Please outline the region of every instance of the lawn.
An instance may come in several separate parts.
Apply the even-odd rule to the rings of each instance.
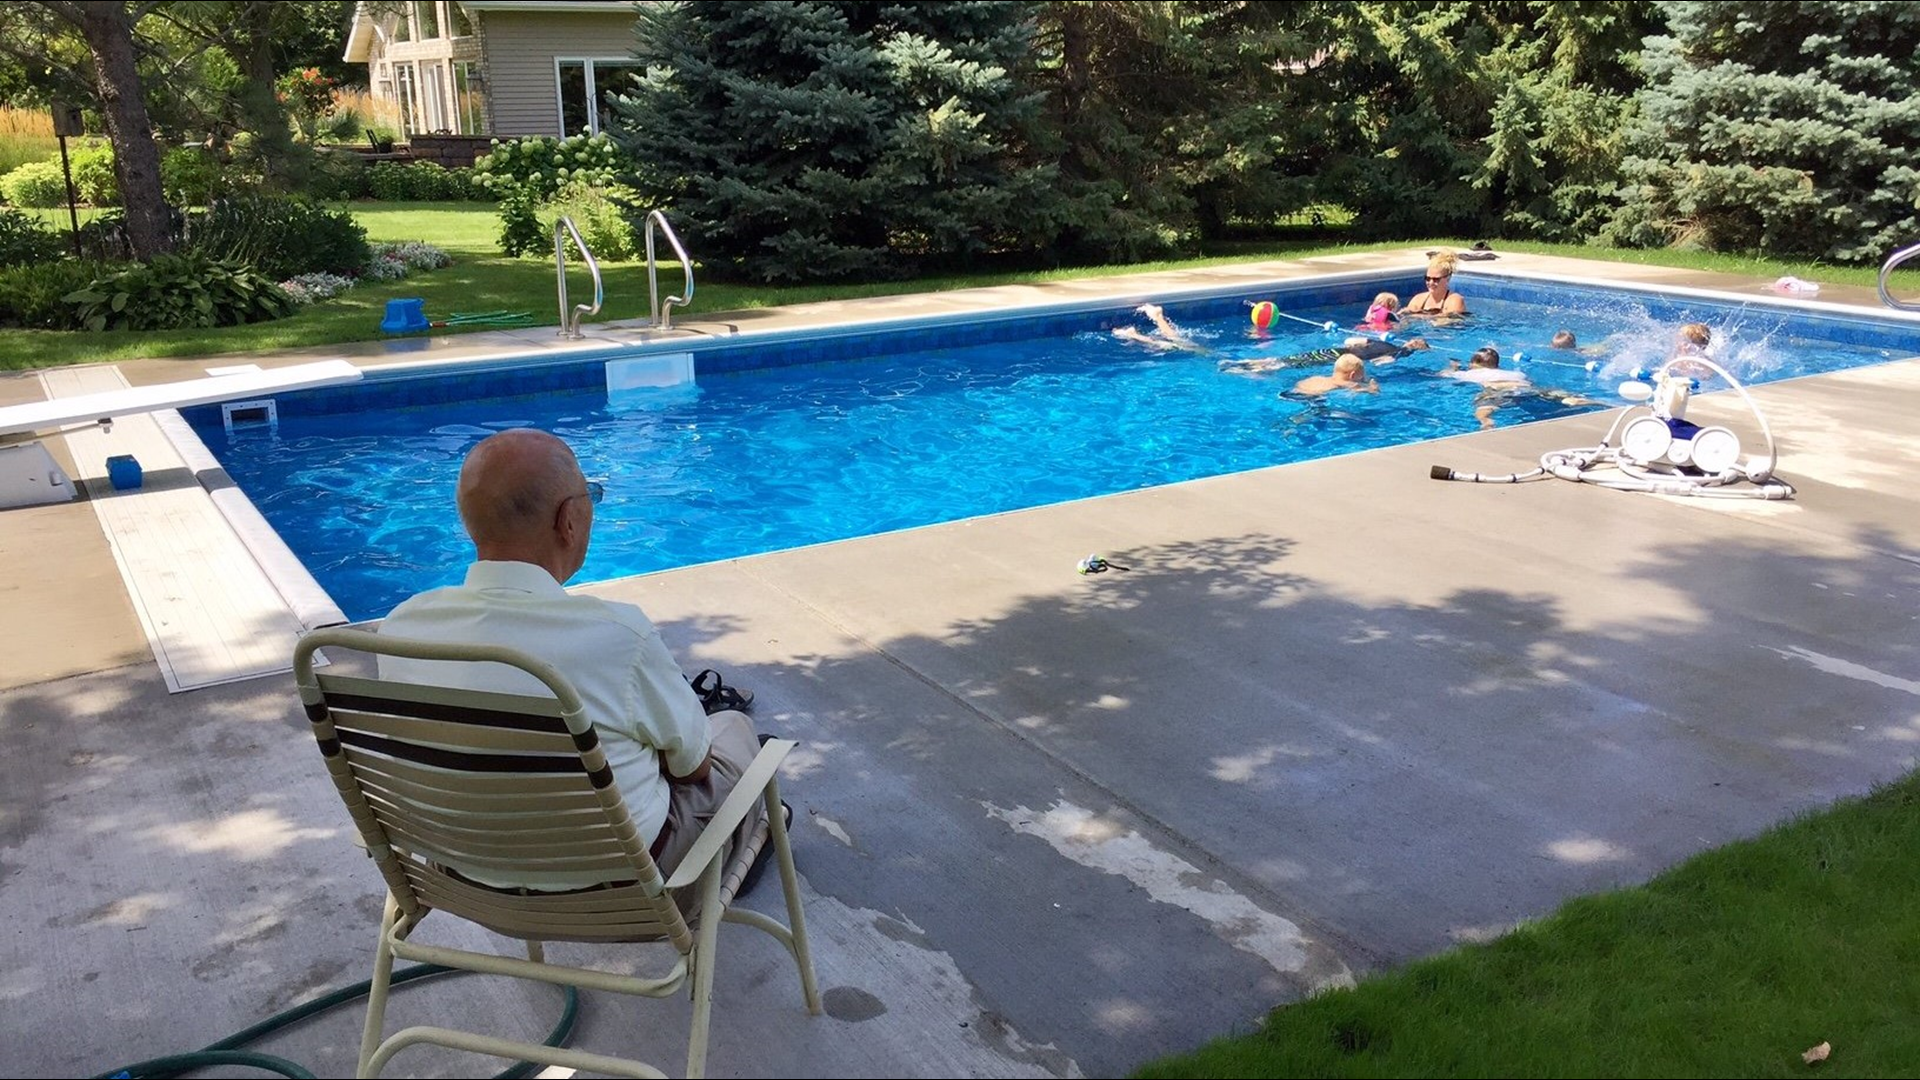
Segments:
[[[505,258],[495,247],[498,218],[490,204],[472,203],[364,203],[351,206],[372,241],[424,240],[450,251],[457,261],[452,267],[394,282],[370,282],[283,320],[239,327],[153,332],[66,333],[43,331],[0,331],[0,371],[152,357],[189,359],[313,347],[380,339],[379,325],[389,298],[420,297],[430,317],[494,310],[529,312],[535,325],[559,326],[553,264],[547,257]],[[695,302],[675,314],[708,314],[777,305],[1013,283],[1049,281],[1409,246],[1407,241],[1355,245],[1298,240],[1223,243],[1203,257],[1130,265],[965,275],[854,285],[772,287],[708,282],[696,272]],[[1877,271],[1864,267],[1834,267],[1692,252],[1633,251],[1519,242],[1500,246],[1506,250],[1617,260],[1772,277],[1790,274],[1832,283],[1872,285]],[[644,318],[647,292],[643,263],[602,263],[606,302],[598,320]],[[591,281],[575,259],[568,292],[576,302],[591,298]],[[661,267],[662,292],[677,292],[682,281],[677,266]],[[1466,247],[1464,240],[1413,241],[1415,245]],[[65,210],[42,212],[63,225]],[[1902,277],[1920,285],[1920,271]]]
[[[1701,854],[1641,887],[1571,901],[1554,914],[1485,945],[1468,946],[1275,1011],[1259,1030],[1146,1066],[1145,1077],[1612,1076],[1913,1076],[1920,1056],[1920,906],[1911,895],[1920,875],[1920,773],[1871,794],[1798,819],[1754,839]],[[1802,1053],[1830,1043],[1831,1059],[1810,1069]]]

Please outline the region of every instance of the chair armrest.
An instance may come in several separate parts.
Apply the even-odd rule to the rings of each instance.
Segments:
[[[668,890],[679,889],[696,882],[707,865],[717,857],[762,796],[769,782],[775,778],[779,766],[791,750],[797,746],[797,741],[774,738],[764,743],[755,757],[666,884]]]

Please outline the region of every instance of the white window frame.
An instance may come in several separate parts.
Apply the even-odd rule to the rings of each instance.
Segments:
[[[595,64],[608,64],[633,69],[642,66],[631,56],[607,56],[585,57],[555,56],[553,64],[556,116],[556,126],[562,139],[575,134],[567,131],[561,71],[563,65],[580,64],[584,66],[584,77],[589,135],[600,134],[599,114],[596,105],[598,98]]]
[[[437,60],[422,60],[419,65],[422,88],[422,101],[425,124],[424,132],[453,131],[456,125],[451,118],[448,97],[448,64]]]
[[[481,65],[478,60],[454,60],[449,63],[450,96],[455,117],[458,122],[457,131],[462,134],[481,134],[485,131]],[[464,93],[460,76],[463,68],[466,75]]]
[[[411,61],[396,61],[392,64],[397,103],[402,120],[401,138],[409,138],[415,133],[422,130],[419,112],[420,103],[419,98],[421,88],[416,64]]]

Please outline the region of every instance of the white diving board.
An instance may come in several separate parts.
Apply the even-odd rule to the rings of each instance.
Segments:
[[[361,369],[346,361],[337,359],[273,369],[215,375],[200,379],[104,391],[0,408],[0,435],[56,430],[74,424],[104,421],[126,416],[288,391],[356,382],[364,378]]]

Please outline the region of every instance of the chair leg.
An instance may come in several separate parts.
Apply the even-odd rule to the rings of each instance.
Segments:
[[[792,942],[791,946],[802,982],[803,998],[810,1015],[821,1015],[822,1007],[810,954],[795,866],[780,800],[777,779],[769,781],[766,799],[771,811],[771,835],[779,864],[788,916],[788,927]]]
[[[525,943],[528,959],[535,963],[544,963],[544,944],[539,940],[527,939]]]
[[[728,857],[724,849],[704,870],[698,884],[701,898],[699,923],[692,960],[692,1013],[686,1075],[690,1078],[703,1078],[709,1036],[718,928],[724,913],[720,898],[721,870]]]
[[[378,941],[360,1052],[356,1069],[356,1077],[370,1077],[369,1066],[379,1043],[384,1024],[384,1014],[393,963],[390,935],[398,920],[399,910],[397,902],[389,891],[386,901]]]

